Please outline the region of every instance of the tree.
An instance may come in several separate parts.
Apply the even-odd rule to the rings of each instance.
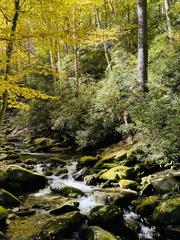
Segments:
[[[140,86],[143,91],[144,92],[148,92],[148,85],[147,87],[148,79],[148,53],[147,34],[147,1],[145,0],[138,0],[138,4],[137,8],[138,12],[138,80],[140,84]]]

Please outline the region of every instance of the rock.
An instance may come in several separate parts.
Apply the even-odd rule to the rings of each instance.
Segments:
[[[135,200],[131,203],[135,206],[136,206],[136,212],[140,214],[141,216],[146,217],[151,216],[155,208],[160,202],[160,200],[158,196],[151,196],[141,199]]]
[[[138,196],[137,192],[129,189],[113,188],[107,188],[105,189],[95,189],[94,192],[95,197],[98,201],[99,202],[103,202],[107,204],[116,205],[124,207],[124,206],[128,206],[129,203],[133,200],[137,198]]]
[[[42,150],[46,150],[50,149],[53,145],[55,141],[49,138],[41,137],[43,138],[37,138],[33,140],[33,142],[36,147],[36,149]]]
[[[63,240],[73,233],[73,231],[77,230],[80,227],[84,220],[84,217],[78,212],[70,212],[54,218],[47,223],[38,233],[36,233],[34,237],[31,238],[34,240],[52,240],[54,239]]]
[[[66,165],[67,162],[65,160],[58,157],[52,157],[48,159],[47,162],[48,163],[52,166],[50,167],[56,167],[62,165],[62,166]]]
[[[89,218],[93,225],[104,226],[109,226],[107,225],[112,224],[116,223],[117,224],[121,222],[122,220],[122,216],[123,214],[121,208],[117,206],[103,205],[101,206],[97,206],[92,209],[89,214]]]
[[[90,174],[92,175],[88,175],[84,177],[84,180],[86,184],[91,185],[95,185],[99,179],[99,174]]]
[[[119,166],[112,168],[105,172],[100,176],[100,179],[107,180],[113,180],[111,181],[119,180],[125,178],[125,179],[128,178],[132,177],[133,172],[134,170],[133,168],[120,165]]]
[[[2,161],[8,158],[8,155],[4,153],[1,153],[0,156],[0,161]]]
[[[125,179],[123,179],[119,181],[119,186],[124,189],[131,189],[136,190],[138,185],[136,181]]]
[[[13,190],[13,192],[16,190],[22,190],[23,192],[27,192],[40,188],[44,187],[47,181],[46,177],[42,175],[38,174],[26,169],[15,165],[10,165],[6,170],[8,177],[7,176],[7,180],[5,183],[5,187],[6,185],[8,189],[9,188]]]
[[[16,197],[14,195],[3,189],[0,189],[0,205],[2,205],[4,207],[16,207],[20,205],[21,203],[21,201]]]
[[[57,194],[59,194],[65,197],[72,197],[85,196],[85,194],[80,190],[71,186],[69,186],[65,184],[62,182],[59,183],[55,185],[51,185],[50,187],[51,191]]]
[[[142,178],[142,183],[141,181],[142,188],[141,186],[142,192],[142,194],[148,194],[154,191],[155,191],[160,194],[168,193],[172,191],[178,190],[180,187],[180,172],[178,169],[177,171],[173,170],[169,169],[171,170],[165,170],[165,171],[150,175],[146,177]]]
[[[80,158],[79,161],[79,165],[84,166],[93,166],[98,160],[98,158],[94,156],[84,156]]]
[[[83,168],[77,172],[78,173],[73,174],[74,179],[78,181],[79,181],[83,180],[84,176],[87,176],[85,175],[89,174],[89,169],[86,167]]]
[[[83,240],[88,240],[86,239],[91,240],[120,240],[120,238],[118,238],[111,233],[105,230],[100,227],[96,226],[92,226],[88,228],[83,232],[82,236]]]
[[[16,215],[21,217],[30,216],[34,215],[36,212],[34,209],[30,209],[28,210],[23,210],[16,213]]]
[[[8,218],[8,211],[2,206],[0,206],[0,223],[5,223],[7,218]]]
[[[180,222],[180,196],[178,196],[172,199],[169,199],[160,203],[159,206],[156,207],[153,213],[153,220],[156,224],[163,225],[178,225]]]
[[[56,208],[49,211],[50,214],[55,215],[59,215],[70,212],[75,211],[80,211],[78,210],[79,202],[70,201],[64,204],[59,207]]]

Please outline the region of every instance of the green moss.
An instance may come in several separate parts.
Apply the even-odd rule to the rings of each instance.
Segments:
[[[136,189],[138,184],[137,183],[136,181],[125,179],[123,179],[119,181],[120,188],[121,187],[126,189],[127,188],[133,189]]]
[[[82,165],[88,166],[89,165],[93,166],[98,160],[98,158],[94,156],[84,156],[80,158],[79,163]]]
[[[120,165],[119,166],[112,168],[107,171],[100,176],[100,179],[109,180],[117,180],[125,178],[125,179],[131,177],[133,173],[134,169],[132,168]]]
[[[175,224],[179,224],[180,220],[180,198],[178,195],[178,197],[171,199],[167,200],[163,202],[158,206],[155,209],[153,215],[153,219],[156,223],[164,225]]]
[[[84,234],[86,238],[84,239],[93,240],[117,240],[116,236],[115,236],[111,233],[97,226],[92,226],[88,228]]]
[[[136,200],[132,203],[135,205],[136,205],[136,210],[140,215],[144,216],[148,216],[152,215],[153,212],[155,208],[160,202],[160,200],[158,196],[152,196],[142,199]]]

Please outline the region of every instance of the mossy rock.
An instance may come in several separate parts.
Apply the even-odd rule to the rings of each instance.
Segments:
[[[79,211],[78,206],[79,208],[79,202],[75,201],[68,201],[68,202],[63,204],[60,206],[49,211],[49,213],[56,216],[66,213],[75,211]]]
[[[92,226],[90,227],[83,232],[83,235],[82,239],[87,240],[87,239],[90,240],[119,240],[121,239],[116,237],[116,236],[100,227],[96,226]]]
[[[54,146],[55,147],[51,147],[49,151],[53,153],[63,153],[68,151],[70,149],[66,148],[65,148]]]
[[[83,216],[78,212],[74,211],[76,212],[70,212],[54,218],[47,223],[38,233],[36,233],[34,237],[31,238],[34,240],[55,240],[53,239],[63,240],[70,235],[80,227],[84,220]]]
[[[138,185],[136,181],[131,180],[127,179],[123,179],[119,181],[119,186],[124,189],[131,189],[136,190]]]
[[[106,204],[115,205],[122,207],[125,207],[129,205],[131,201],[137,198],[138,197],[138,193],[135,191],[129,189],[115,188],[106,188],[102,189],[95,189],[94,191],[94,195],[98,202],[101,202]]]
[[[53,185],[50,187],[51,191],[57,194],[59,194],[65,197],[72,197],[85,196],[84,192],[81,191],[81,190],[74,187],[70,186],[67,185],[62,182],[60,182],[60,183],[53,186]]]
[[[6,185],[9,190],[9,188],[13,190],[14,193],[14,190],[21,190],[24,192],[29,192],[29,191],[44,187],[47,181],[46,177],[42,175],[35,173],[32,171],[26,169],[19,166],[14,165],[10,165],[6,170],[8,176],[6,182],[5,187]]]
[[[176,197],[172,199],[169,199],[160,203],[160,205],[156,207],[153,214],[153,218],[154,222],[158,224],[159,225],[175,225],[180,223],[180,196]]]
[[[5,223],[5,222],[8,217],[8,211],[2,206],[0,206],[0,223]]]
[[[117,181],[121,179],[131,178],[133,174],[134,170],[133,168],[120,165],[119,166],[112,168],[105,172],[100,176],[100,179],[107,180]]]
[[[117,206],[105,205],[101,206],[97,206],[92,209],[89,214],[89,218],[91,222],[93,225],[104,226],[108,226],[110,224],[117,223],[115,224],[121,223],[122,219],[122,215],[123,215],[121,208]]]
[[[140,199],[133,201],[132,205],[136,206],[136,212],[142,216],[145,217],[151,216],[155,208],[160,202],[160,200],[158,196],[152,195],[154,196],[145,197],[147,198]]]
[[[95,156],[84,156],[80,158],[79,161],[79,165],[82,166],[94,166],[98,160],[99,159]]]
[[[0,205],[4,206],[5,207],[15,207],[20,205],[21,203],[21,201],[19,199],[9,192],[3,189],[0,189]]]
[[[162,194],[168,193],[172,191],[178,191],[180,187],[180,172],[178,169],[177,171],[169,169],[170,170],[167,170],[153,174],[143,178],[142,179],[141,186],[142,184],[142,193],[147,195],[150,190],[155,190],[157,193]]]
[[[41,149],[43,150],[50,149],[53,145],[55,141],[52,139],[43,137],[41,138],[37,138],[33,140],[33,142],[36,148],[40,150]]]

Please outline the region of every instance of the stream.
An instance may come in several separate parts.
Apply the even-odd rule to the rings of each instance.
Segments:
[[[33,153],[25,151],[23,154],[21,153],[20,161],[14,165],[21,165],[24,161],[26,167],[35,172],[39,174],[44,175],[44,167],[50,167],[50,163],[45,161],[50,158],[59,158],[64,161],[66,161],[66,165],[64,167],[65,171],[61,173],[45,174],[48,180],[45,188],[39,190],[33,193],[26,195],[20,210],[26,211],[27,209],[31,209],[33,214],[29,214],[28,216],[11,216],[8,226],[6,234],[10,240],[31,240],[32,233],[36,232],[47,223],[47,221],[52,219],[54,217],[49,214],[50,210],[58,208],[62,203],[70,201],[67,198],[53,193],[51,189],[56,187],[60,184],[64,184],[67,186],[73,187],[80,190],[84,193],[84,196],[79,196],[73,199],[78,203],[78,208],[81,213],[82,214],[87,216],[94,207],[104,205],[106,204],[101,195],[100,191],[97,195],[97,191],[94,190],[101,188],[101,186],[94,186],[88,185],[83,181],[78,181],[74,178],[75,174],[80,170],[77,168],[79,156],[77,156],[72,153]],[[136,233],[139,240],[155,240],[160,239],[159,235],[154,227],[149,227],[139,215],[127,208],[123,208],[123,220],[126,222],[131,222],[135,223],[138,227]],[[76,234],[71,240],[77,239],[81,239]],[[126,240],[132,239],[128,237],[122,238]],[[19,210],[15,208],[13,211],[15,213]]]
[[[39,192],[32,194],[32,196],[37,198],[43,196],[47,196],[52,193],[50,187],[54,187],[60,183],[64,183],[68,186],[74,187],[81,190],[82,191],[86,194],[86,196],[78,197],[77,199],[79,203],[79,209],[82,214],[88,215],[91,209],[97,206],[105,204],[106,203],[102,201],[102,198],[97,198],[99,197],[94,195],[94,191],[97,187],[88,185],[83,181],[79,181],[75,180],[73,176],[77,171],[77,164],[79,164],[75,161],[69,161],[66,166],[67,170],[67,174],[62,174],[58,176],[53,175],[48,177],[48,185],[45,189],[41,189]],[[137,221],[140,226],[140,230],[138,233],[139,240],[155,240],[154,235],[155,237],[156,233],[155,228],[151,228],[143,223],[143,221],[140,217],[140,216],[133,212],[129,210],[124,210],[124,212],[123,216],[124,220],[133,220]],[[35,166],[35,171],[40,174],[43,174],[43,164],[39,164]]]

